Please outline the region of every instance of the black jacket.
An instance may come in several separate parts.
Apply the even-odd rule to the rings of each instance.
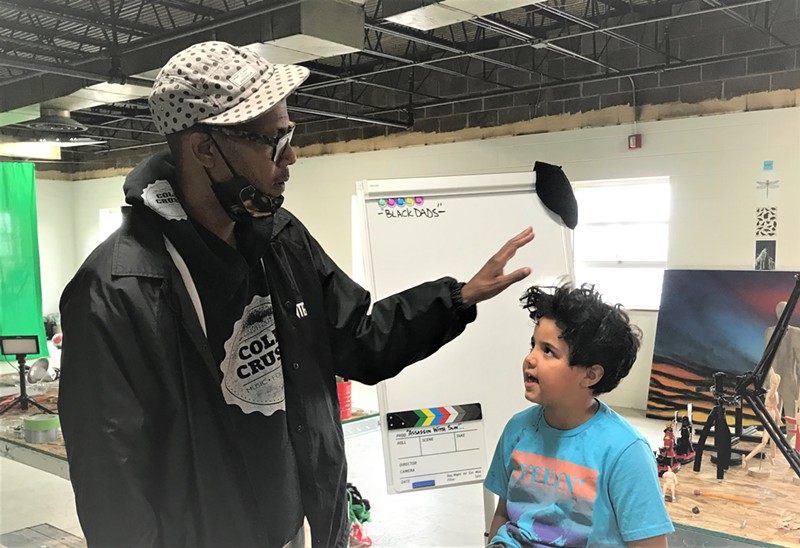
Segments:
[[[241,410],[225,403],[220,388],[221,375],[179,272],[166,251],[158,216],[142,205],[126,208],[123,226],[90,254],[66,289],[60,301],[64,336],[59,408],[79,518],[89,546],[220,547],[283,546],[286,530],[296,531],[299,524],[285,522],[295,517],[282,515],[286,497],[299,497],[281,488],[281,470],[272,470],[268,459],[253,459],[248,441],[264,433],[237,419]],[[300,222],[285,210],[277,211],[265,262],[282,268],[267,268],[285,380],[286,412],[275,413],[288,424],[288,440],[277,441],[296,455],[298,477],[285,485],[301,485],[301,505],[311,525],[314,546],[347,546],[346,464],[334,375],[372,384],[391,377],[456,337],[475,316],[475,308],[460,307],[460,284],[449,278],[423,284],[375,303],[369,315],[370,295],[338,268]],[[255,480],[271,472],[275,487],[266,493]],[[296,304],[304,302],[307,317],[297,317]]]

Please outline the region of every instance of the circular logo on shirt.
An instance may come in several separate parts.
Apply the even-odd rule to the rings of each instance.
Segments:
[[[142,193],[142,198],[145,205],[167,220],[187,220],[187,215],[180,202],[174,192],[169,182],[165,180],[156,180],[145,188]]]
[[[262,296],[256,295],[249,305],[245,307],[242,317],[234,324],[233,333],[224,346],[225,357],[220,367],[223,374],[222,388],[225,401],[231,405],[237,405],[246,413],[259,412],[268,416],[279,410],[285,410],[284,380],[279,346],[276,338],[274,314],[270,296]]]

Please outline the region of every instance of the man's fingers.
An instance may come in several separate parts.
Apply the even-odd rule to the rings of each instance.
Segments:
[[[534,233],[532,227],[529,226],[520,233],[512,238],[506,245],[510,244],[515,246],[520,247],[531,241],[534,237]]]
[[[518,282],[522,280],[531,274],[531,268],[527,267],[522,267],[502,277],[502,282],[506,287]]]
[[[504,244],[504,245],[495,256],[496,259],[506,262],[514,256],[517,250],[534,239],[535,235],[531,226],[527,228]]]
[[[501,249],[491,257],[502,264],[506,264],[516,254],[518,249],[527,244],[533,239],[535,235],[532,228],[528,227],[505,243]]]

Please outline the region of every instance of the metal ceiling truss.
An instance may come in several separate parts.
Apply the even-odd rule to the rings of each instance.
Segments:
[[[549,0],[428,31],[399,26],[382,19],[382,0],[365,0],[364,49],[353,53],[306,62],[313,75],[290,100],[290,109],[302,123],[334,118],[404,130],[413,126],[415,109],[548,89],[612,78],[624,78],[749,56],[799,48],[773,31],[774,16],[784,0]],[[159,67],[172,53],[197,41],[217,38],[243,44],[259,40],[259,20],[267,15],[301,4],[301,0],[28,0],[0,0],[0,112],[67,95],[95,82],[115,81],[150,86],[149,80],[129,76]],[[714,13],[723,13],[742,28],[764,37],[767,46],[724,55],[699,56],[690,60],[671,51],[670,24]],[[128,150],[162,143],[150,121],[144,98],[73,112],[74,119],[89,127],[89,133],[109,142],[94,148],[95,155],[110,150]],[[650,62],[633,68],[614,66],[610,55],[622,47],[648,53]],[[571,59],[570,72],[552,73],[552,62]],[[82,159],[91,148],[63,150],[67,159]],[[0,128],[0,134],[21,135],[27,130],[19,125]]]

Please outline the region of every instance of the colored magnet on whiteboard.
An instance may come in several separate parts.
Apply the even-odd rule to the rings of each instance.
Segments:
[[[396,198],[396,203],[398,207],[403,207],[405,204],[405,198],[400,197],[402,198]]]
[[[377,201],[379,207],[385,207],[387,203],[388,202],[384,199],[382,198]]]
[[[387,205],[390,207],[394,207],[396,203],[396,200],[393,198],[389,198],[387,201]]]
[[[424,198],[422,197],[415,197],[414,200],[415,204],[420,205],[422,205],[424,202]]]

